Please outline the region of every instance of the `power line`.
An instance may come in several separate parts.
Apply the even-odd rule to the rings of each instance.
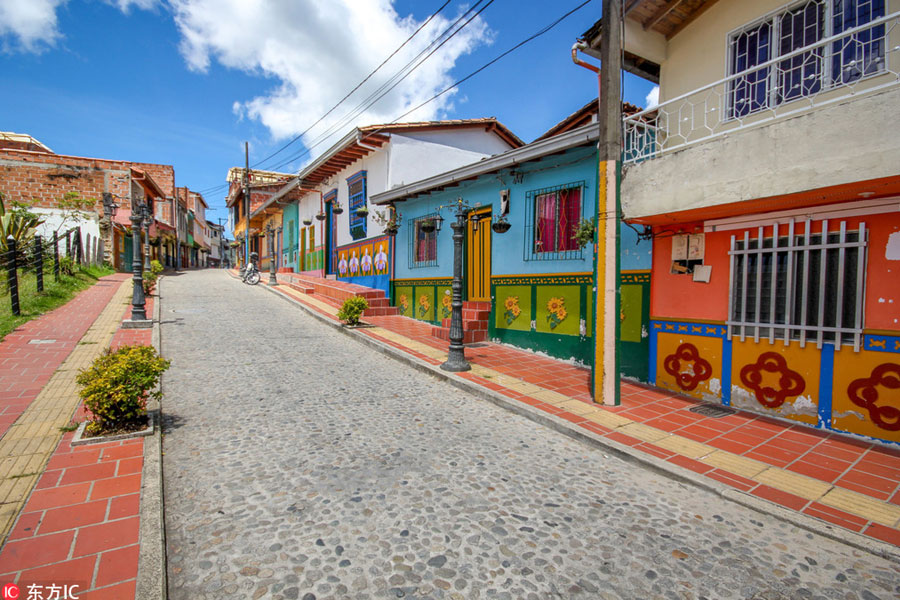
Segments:
[[[363,85],[404,47],[445,8],[449,5],[452,0],[447,0],[433,13],[398,47],[382,62],[340,100],[304,131],[299,134],[273,153],[257,162],[253,166],[253,168],[267,161],[275,156],[300,139],[329,115]]]
[[[465,12],[417,55],[399,70],[389,79],[348,113],[329,127],[301,151],[272,168],[277,169],[306,155],[336,132],[344,128],[357,117],[386,95],[404,80],[438,50],[455,36],[496,0],[489,0],[475,12],[471,14],[484,0],[479,0]],[[461,25],[454,30],[457,25],[470,14],[469,18]]]

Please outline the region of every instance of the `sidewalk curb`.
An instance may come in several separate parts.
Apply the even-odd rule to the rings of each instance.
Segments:
[[[355,330],[350,330],[295,299],[270,286],[261,287],[288,302],[296,305],[323,323],[392,358],[449,383],[462,390],[537,423],[548,426],[558,432],[610,452],[620,458],[647,468],[677,481],[704,489],[759,513],[766,514],[806,530],[889,560],[900,563],[900,548],[855,532],[831,525],[814,518],[779,506],[771,502],[753,496],[682,467],[667,462],[586,430],[579,428],[570,422],[480,386],[456,375],[429,364]]]
[[[161,449],[162,438],[161,408],[158,400],[148,411],[148,415],[155,426],[153,434],[144,438],[140,506],[140,546],[135,594],[135,600],[154,600],[167,598],[167,574],[165,544],[165,530]],[[161,275],[156,285],[157,296],[154,303],[152,319],[152,345],[157,351],[161,350],[160,328],[161,282],[165,278]]]

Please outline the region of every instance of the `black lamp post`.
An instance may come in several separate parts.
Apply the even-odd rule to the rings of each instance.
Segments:
[[[268,286],[278,286],[276,272],[275,249],[275,233],[281,230],[281,227],[275,228],[270,221],[266,226],[268,246],[268,252],[270,260],[269,271],[269,277]]]
[[[132,262],[133,280],[133,287],[132,310],[131,321],[146,321],[147,319],[145,308],[145,298],[142,280],[142,263],[140,253],[141,223],[143,219],[142,212],[143,203],[133,205],[133,209],[129,218],[132,225],[132,234],[133,258]]]
[[[112,258],[114,251],[114,241],[112,233],[113,229],[113,219],[117,212],[117,205],[111,193],[104,192],[102,197],[104,216],[104,221],[102,224],[107,233],[108,243],[108,247],[105,241],[104,248],[104,261],[108,257]],[[113,261],[107,261],[112,263]]]
[[[144,271],[150,271],[151,268],[150,263],[150,234],[149,232],[152,221],[151,214],[149,206],[145,203],[142,207],[142,216],[143,220],[142,222],[145,234],[145,244],[142,248],[144,255],[144,263],[143,267]]]
[[[451,307],[451,320],[449,336],[450,341],[447,361],[439,366],[445,371],[458,372],[471,370],[471,366],[465,358],[463,341],[464,335],[462,320],[462,254],[468,213],[471,209],[459,198],[457,204],[456,221],[452,223],[454,250]]]

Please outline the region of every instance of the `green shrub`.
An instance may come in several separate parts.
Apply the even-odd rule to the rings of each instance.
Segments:
[[[92,416],[88,429],[93,433],[143,425],[146,414],[146,403],[149,398],[160,399],[161,391],[150,391],[156,387],[162,373],[169,367],[170,363],[158,355],[153,346],[123,346],[113,352],[108,350],[96,359],[89,368],[80,370],[75,382],[81,387],[79,394]]]
[[[142,283],[145,295],[149,295],[151,293],[156,283],[158,277],[156,273],[152,271],[144,271],[142,278]]]
[[[157,260],[151,260],[151,271],[154,275],[158,275],[163,272],[164,268],[162,264]]]
[[[357,325],[363,312],[368,308],[368,301],[363,297],[356,296],[346,299],[336,316],[350,325]]]
[[[65,256],[60,256],[59,259],[60,274],[65,275],[72,276],[75,274],[76,266],[74,261],[71,257]]]

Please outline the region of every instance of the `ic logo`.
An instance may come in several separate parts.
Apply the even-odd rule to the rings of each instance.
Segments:
[[[8,583],[3,585],[2,590],[2,596],[3,600],[18,600],[19,596],[19,589],[17,585],[12,583]]]

